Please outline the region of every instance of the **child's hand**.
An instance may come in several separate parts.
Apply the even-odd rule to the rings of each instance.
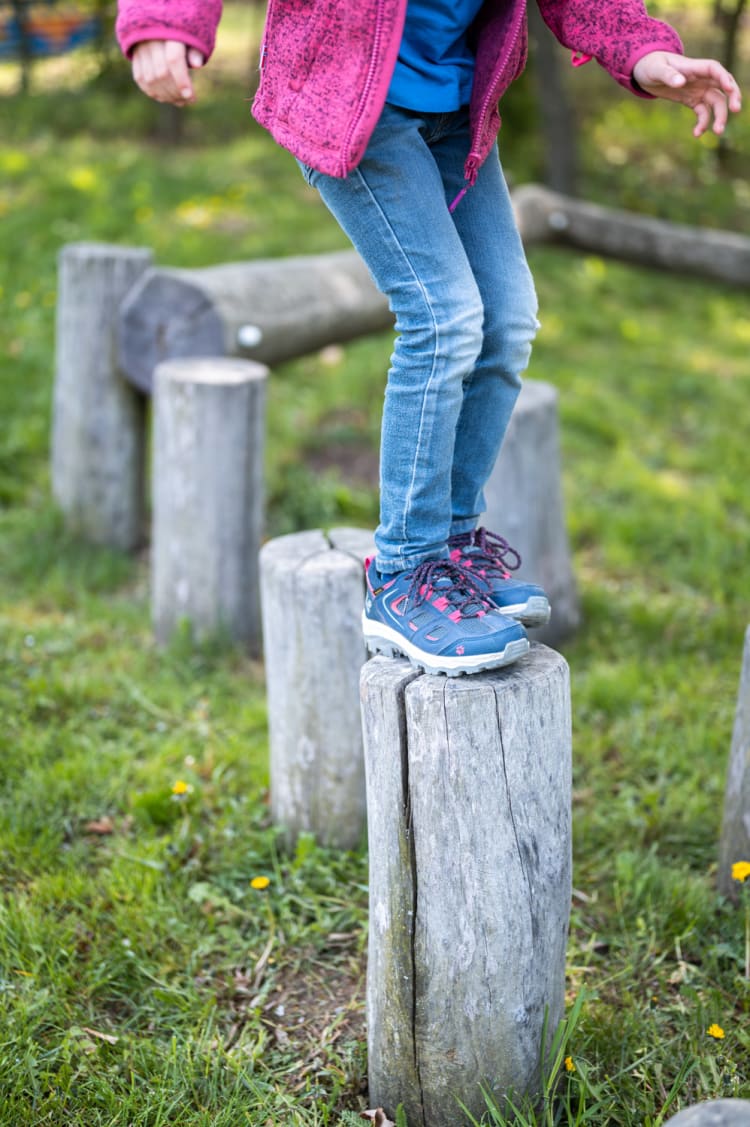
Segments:
[[[144,40],[136,45],[132,53],[133,76],[136,83],[145,94],[157,101],[183,106],[196,100],[188,67],[197,68],[203,66],[204,58],[200,51],[181,42],[161,40]]]
[[[654,51],[640,57],[633,70],[633,78],[644,91],[656,96],[680,102],[692,108],[698,120],[692,132],[696,138],[700,136],[712,125],[713,133],[720,134],[724,131],[729,111],[738,112],[741,107],[741,94],[738,84],[729,72],[716,60],[688,58],[678,54],[664,51]]]

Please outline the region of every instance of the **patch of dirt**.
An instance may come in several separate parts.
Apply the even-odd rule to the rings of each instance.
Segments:
[[[222,1038],[222,1048],[227,1051],[240,1041],[245,1024],[256,1019],[257,1008],[261,1010],[260,1020],[274,1038],[279,1049],[294,1055],[295,1065],[288,1078],[292,1090],[305,1088],[308,1076],[324,1071],[329,1055],[334,1055],[348,1042],[364,1043],[366,1039],[365,1009],[366,955],[354,948],[360,937],[355,933],[332,934],[328,938],[326,950],[297,952],[292,964],[269,967],[270,944],[253,967],[235,969],[231,978],[213,979],[214,990],[218,985],[219,1006],[224,1012],[226,1031]],[[264,990],[265,979],[272,975],[271,991]]]

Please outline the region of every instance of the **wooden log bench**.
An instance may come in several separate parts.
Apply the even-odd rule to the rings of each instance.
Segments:
[[[284,827],[286,844],[292,847],[299,834],[309,832],[326,845],[350,850],[362,843],[366,821],[364,767],[358,688],[360,671],[367,657],[360,621],[365,596],[364,559],[375,552],[371,533],[355,529],[334,529],[326,533],[314,530],[277,538],[263,545],[260,556],[261,597],[268,708],[272,816],[277,825]]]
[[[720,890],[732,899],[738,898],[738,884],[732,880],[731,871],[733,863],[743,860],[750,861],[750,625],[745,634],[742,665],[725,792],[719,863],[718,882]]]
[[[156,364],[171,357],[227,354],[243,356],[272,366],[332,343],[342,343],[393,325],[386,300],[376,289],[365,266],[353,250],[318,255],[233,263],[198,269],[154,268],[143,276],[123,304],[118,326],[118,359],[121,370],[135,386],[148,392]],[[513,204],[524,245],[553,242],[645,265],[698,275],[745,286],[750,284],[750,238],[731,232],[685,226],[581,201],[533,184],[513,190]]]
[[[271,366],[320,349],[330,343],[342,343],[389,327],[394,322],[385,298],[376,290],[360,257],[352,251],[235,263],[197,269],[154,268],[145,273],[121,306],[118,334],[118,361],[124,376],[141,390],[149,393],[155,364],[173,356],[240,355]]]
[[[456,679],[418,675],[406,661],[375,657],[363,668],[361,682],[370,863],[370,921],[367,996],[370,1105],[392,1113],[403,1102],[410,1127],[454,1127],[465,1122],[458,1100],[479,1120],[486,1109],[480,1088],[483,1084],[502,1103],[505,1094],[539,1091],[543,1030],[550,1038],[563,1014],[566,946],[571,888],[571,729],[568,667],[559,653],[535,643],[527,657],[505,669]]]
[[[666,220],[592,203],[563,195],[533,183],[514,190],[512,198],[517,221],[526,245],[551,242],[649,267],[698,276],[745,287],[750,286],[750,237],[735,232],[677,224]]]
[[[152,570],[152,618],[157,641],[167,642],[182,622],[187,622],[197,640],[223,634],[257,654],[261,647],[258,558],[262,536],[266,368],[253,362],[223,357],[214,359],[172,360],[157,367],[154,392]]]

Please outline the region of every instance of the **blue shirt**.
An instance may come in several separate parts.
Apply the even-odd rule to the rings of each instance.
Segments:
[[[448,112],[470,103],[475,58],[467,42],[468,29],[482,6],[483,0],[409,0],[403,36],[395,69],[387,97],[389,103],[408,109],[427,112]]]

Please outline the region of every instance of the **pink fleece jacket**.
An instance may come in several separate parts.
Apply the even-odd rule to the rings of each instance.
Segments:
[[[270,0],[261,50],[260,82],[252,107],[253,116],[291,153],[318,171],[344,178],[359,162],[382,110],[398,53],[408,0]],[[640,57],[653,50],[682,51],[680,39],[670,26],[648,16],[641,0],[537,0],[545,21],[562,44],[581,55],[594,57],[624,88],[639,94],[631,79],[633,68]],[[466,179],[471,185],[500,128],[498,102],[511,83],[523,72],[527,51],[526,0],[485,0],[472,34],[476,51],[476,69],[471,104],[472,141],[465,167]],[[200,49],[207,58],[212,53],[222,0],[119,0],[117,35],[125,54],[144,39],[172,39]]]

